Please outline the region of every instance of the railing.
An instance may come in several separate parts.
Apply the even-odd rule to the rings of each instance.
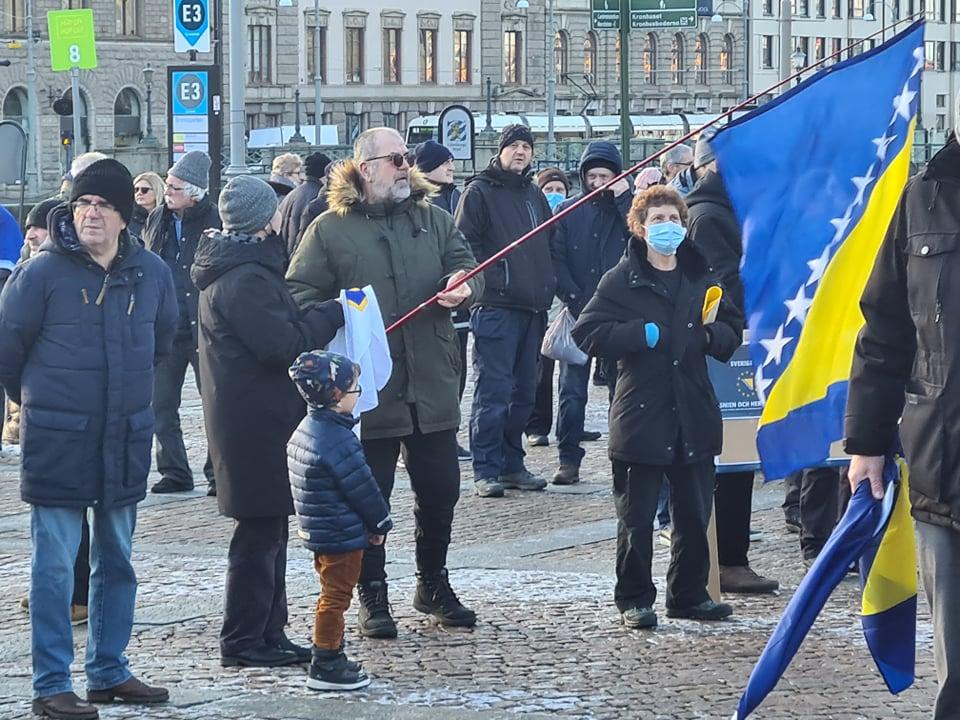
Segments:
[[[279,155],[287,153],[296,153],[304,157],[315,152],[322,152],[333,160],[341,159],[352,155],[353,149],[352,145],[318,146],[296,144],[277,147],[270,147],[251,149],[246,149],[246,164],[252,174],[257,175],[269,175],[274,158]],[[221,160],[221,170],[226,171],[230,164],[229,148],[222,153]]]

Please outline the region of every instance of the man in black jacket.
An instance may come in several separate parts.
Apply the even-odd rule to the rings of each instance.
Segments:
[[[522,437],[534,403],[538,355],[555,286],[549,242],[551,232],[546,231],[525,242],[484,272],[485,291],[474,303],[471,318],[476,378],[471,419],[471,443],[476,493],[482,497],[502,497],[506,488],[542,490],[547,482],[525,469]],[[509,125],[501,133],[499,153],[485,170],[468,180],[455,215],[456,224],[467,239],[478,262],[482,262],[548,219],[552,212],[540,189],[532,182],[531,166],[535,146],[530,129],[523,125]]]
[[[198,291],[190,276],[190,270],[199,240],[204,231],[221,225],[217,210],[207,195],[210,158],[200,151],[190,151],[168,170],[163,201],[148,217],[143,233],[144,247],[162,257],[173,273],[179,311],[179,322],[172,353],[159,363],[156,369],[153,404],[156,415],[156,467],[162,478],[150,490],[155,493],[189,492],[194,486],[193,475],[189,466],[180,425],[179,409],[187,365],[192,366],[199,390],[198,353]],[[216,495],[213,467],[208,453],[204,468],[208,485],[207,494]]]
[[[876,498],[883,497],[883,457],[894,445],[898,432],[910,465],[910,499],[916,524],[919,565],[933,621],[934,655],[939,685],[934,720],[956,718],[960,700],[960,626],[954,618],[960,599],[960,455],[956,450],[960,413],[960,396],[957,371],[960,349],[956,329],[960,306],[960,283],[946,281],[958,277],[960,266],[958,209],[960,205],[960,146],[953,134],[944,148],[908,184],[888,230],[860,303],[866,321],[857,341],[849,387],[845,428],[845,449],[852,457],[848,475],[852,490],[868,479]]]
[[[558,221],[553,240],[554,267],[557,278],[557,295],[576,319],[594,293],[601,277],[618,263],[624,252],[628,235],[626,219],[633,199],[627,180],[620,181]],[[567,485],[579,482],[579,467],[585,453],[580,444],[583,433],[590,375],[590,361],[580,366],[561,363],[560,370],[557,433],[560,466],[553,478],[554,484]],[[593,190],[603,186],[622,172],[622,159],[616,147],[609,142],[598,141],[588,144],[580,160],[581,193],[560,205],[558,213]]]
[[[324,153],[317,152],[307,156],[304,162],[306,180],[282,198],[279,208],[281,216],[281,235],[286,244],[287,259],[291,258],[304,228],[301,224],[303,213],[311,201],[318,197],[323,189],[325,182],[325,171],[331,160]]]
[[[695,187],[686,199],[690,211],[689,238],[705,256],[722,283],[726,295],[742,313],[744,309],[744,293],[739,271],[742,248],[742,235],[720,175],[716,171],[716,163],[706,139],[701,138],[696,146],[693,168],[699,178]],[[779,583],[759,575],[750,568],[748,557],[754,473],[750,471],[718,474],[715,501],[721,591],[729,593],[765,593],[777,591]]]

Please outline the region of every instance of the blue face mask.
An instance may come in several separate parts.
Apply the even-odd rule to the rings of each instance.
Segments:
[[[646,226],[646,241],[654,250],[664,255],[674,255],[686,236],[686,228],[679,224],[674,222],[664,222]]]
[[[558,206],[566,199],[565,195],[561,193],[554,193],[545,193],[545,197],[551,209],[551,211],[555,211]]]

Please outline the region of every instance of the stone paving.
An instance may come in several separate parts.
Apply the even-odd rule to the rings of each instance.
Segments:
[[[232,523],[217,514],[215,501],[198,492],[165,497],[149,496],[140,507],[134,558],[140,581],[136,625],[128,653],[134,670],[144,679],[170,687],[172,702],[160,708],[102,707],[102,718],[218,718],[469,719],[526,717],[682,719],[730,717],[750,671],[802,574],[797,537],[786,532],[779,507],[783,488],[778,484],[757,487],[753,523],[764,535],[750,550],[754,568],[781,581],[781,593],[764,597],[727,597],[736,609],[732,619],[717,625],[667,619],[662,611],[658,631],[625,632],[612,601],[615,524],[604,441],[588,444],[581,486],[536,493],[509,492],[502,501],[474,497],[465,466],[450,558],[451,578],[461,598],[478,612],[480,622],[474,630],[443,630],[410,607],[414,580],[411,494],[401,477],[394,496],[395,527],[388,544],[391,598],[401,633],[396,641],[366,641],[356,633],[354,608],[348,614],[348,647],[375,679],[368,690],[324,696],[306,689],[304,668],[269,670],[225,669],[219,666],[218,640],[226,550]],[[840,720],[929,717],[935,690],[928,611],[921,602],[916,685],[899,697],[889,695],[872,664],[859,631],[857,583],[846,580],[835,594],[776,691],[754,716],[761,719],[819,718]],[[17,604],[29,585],[29,514],[17,495],[17,460],[0,458],[0,719],[29,717],[30,676],[29,621]],[[318,586],[308,554],[294,538],[290,544],[288,578],[291,638],[308,641]],[[182,419],[193,468],[201,469],[204,446],[199,400],[188,379]],[[605,392],[593,388],[587,428],[605,431]],[[548,476],[556,468],[555,448],[532,449],[528,465]],[[78,662],[74,666],[76,687],[82,694],[85,627],[75,629]],[[663,591],[668,549],[656,545],[654,572]]]

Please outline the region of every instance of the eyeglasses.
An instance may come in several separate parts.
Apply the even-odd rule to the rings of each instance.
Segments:
[[[397,169],[402,168],[404,163],[406,162],[408,166],[413,167],[415,163],[415,154],[409,151],[405,153],[394,152],[384,155],[372,157],[367,159],[366,162],[370,162],[381,159],[389,159]]]
[[[351,390],[344,391],[344,395],[354,394],[358,394],[358,395],[362,393],[362,386],[358,385],[355,389]]]
[[[69,203],[71,210],[75,213],[86,213],[92,208],[96,208],[101,213],[108,211],[118,212],[115,206],[107,202],[93,202],[81,199]]]
[[[138,194],[146,194],[152,191],[152,188],[148,186],[142,187],[137,186],[139,187],[135,187],[135,193]]]

